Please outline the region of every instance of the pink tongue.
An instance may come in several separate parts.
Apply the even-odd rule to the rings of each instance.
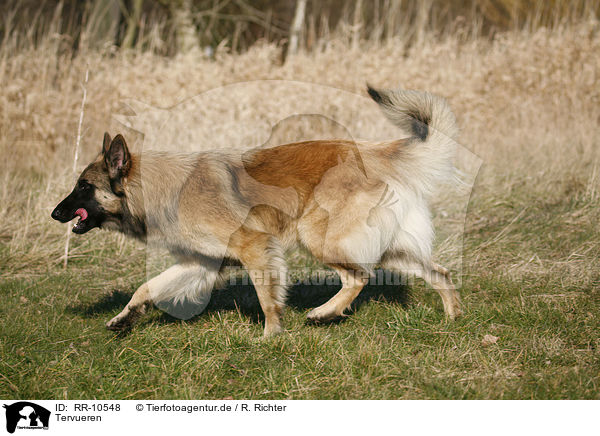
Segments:
[[[76,210],[75,215],[80,216],[81,218],[81,220],[85,220],[88,216],[88,215],[87,211],[83,208],[80,208]]]

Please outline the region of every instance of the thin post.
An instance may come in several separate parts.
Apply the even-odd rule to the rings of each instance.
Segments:
[[[82,85],[83,94],[81,106],[75,147],[74,153],[73,170],[73,179],[76,180],[77,176],[77,166],[79,154],[81,137],[81,132],[84,114],[84,109],[86,100],[87,92],[86,86],[88,82],[89,73],[89,69],[86,69],[85,78],[84,82]],[[66,240],[64,254],[63,268],[66,268],[68,263],[69,247],[71,234],[72,224],[70,221],[67,225]]]

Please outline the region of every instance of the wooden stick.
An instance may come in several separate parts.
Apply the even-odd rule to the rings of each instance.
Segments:
[[[85,80],[83,84],[82,83],[83,94],[81,106],[76,141],[74,154],[73,171],[73,177],[75,181],[77,178],[77,166],[79,154],[81,137],[81,130],[83,121],[84,113],[84,109],[86,100],[87,92],[86,86],[88,82],[89,73],[89,69],[86,69]],[[72,222],[67,223],[66,241],[65,246],[63,268],[66,268],[68,263],[69,248],[70,238],[71,236]]]
[[[293,55],[297,53],[299,46],[299,40],[304,20],[306,5],[306,0],[297,0],[295,13],[290,31],[290,40],[288,50],[288,55]]]

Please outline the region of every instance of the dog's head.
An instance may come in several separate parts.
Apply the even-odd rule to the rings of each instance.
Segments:
[[[78,216],[79,220],[72,229],[73,233],[83,234],[96,227],[119,227],[122,219],[125,196],[124,185],[131,167],[131,157],[124,138],[120,134],[111,140],[110,135],[105,133],[101,153],[80,175],[74,188],[70,194],[56,206],[51,215],[53,219],[63,222],[67,222]]]

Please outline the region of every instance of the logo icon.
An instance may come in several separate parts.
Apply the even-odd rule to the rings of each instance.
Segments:
[[[6,428],[9,433],[14,433],[16,428],[23,429],[48,429],[50,416],[51,412],[43,407],[31,402],[22,401],[7,405],[2,405],[6,410]]]

